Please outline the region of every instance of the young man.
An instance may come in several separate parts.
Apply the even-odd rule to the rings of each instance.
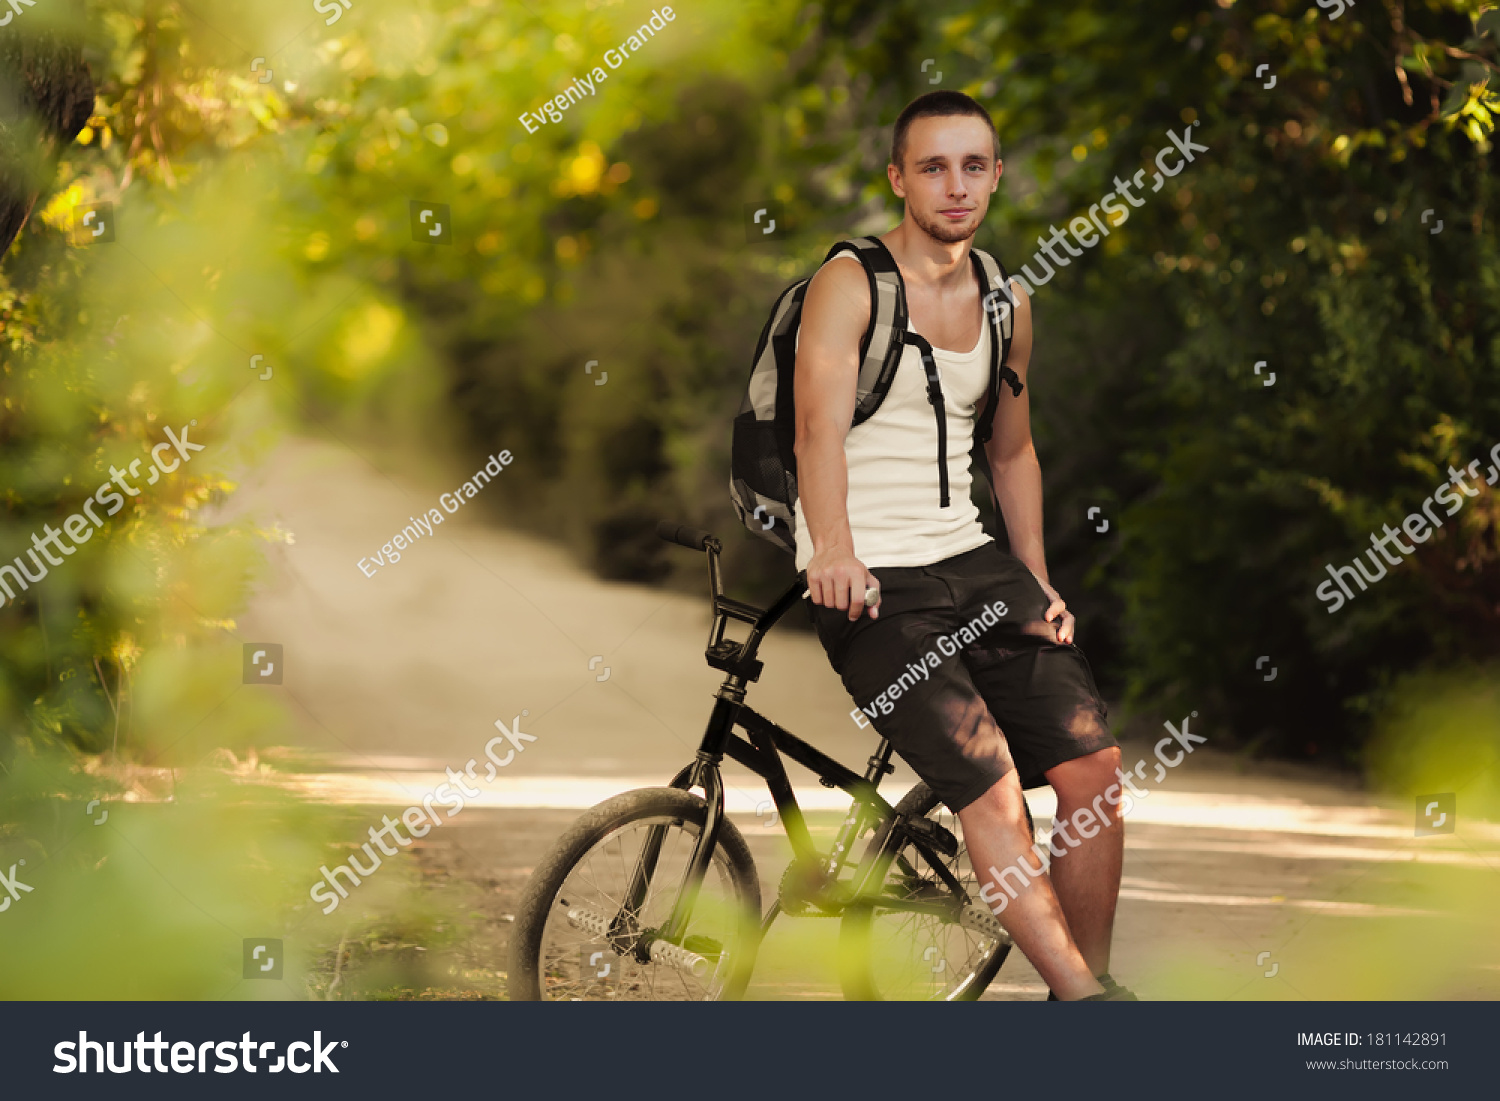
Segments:
[[[1117,812],[1042,873],[1023,812],[1022,789],[1047,782],[1056,789],[1062,832],[1080,808],[1102,808],[1121,761],[1083,653],[1072,644],[1075,619],[1048,580],[1043,547],[1041,474],[1030,434],[1028,389],[1015,396],[1002,385],[986,457],[1013,554],[1005,554],[984,532],[969,493],[974,421],[988,392],[990,330],[968,252],[1002,171],[994,125],[981,105],[961,93],[938,90],[907,105],[895,125],[889,181],[906,205],[903,222],[882,237],[904,280],[911,329],[932,343],[945,401],[950,505],[940,507],[937,427],[918,350],[906,343],[888,393],[874,416],[851,430],[862,339],[872,310],[868,278],[848,252],[829,261],[812,279],[804,299],[794,376],[799,497],[794,514],[798,568],[806,571],[818,636],[854,701],[867,706],[930,652],[954,654],[954,644],[939,646],[988,607],[999,620],[883,708],[871,722],[960,819],[969,859],[1002,924],[1060,1000],[1134,998],[1107,976],[1123,849],[1123,828]],[[1034,341],[1028,297],[1012,284],[1015,309],[1009,365],[1024,384]],[[878,590],[877,604],[865,611],[866,589]]]

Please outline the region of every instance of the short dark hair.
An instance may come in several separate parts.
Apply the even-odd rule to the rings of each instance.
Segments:
[[[982,119],[991,130],[997,158],[1000,145],[997,131],[989,114],[982,105],[966,94],[950,90],[937,90],[919,96],[905,107],[895,123],[890,161],[901,169],[909,127],[917,119],[931,117],[972,116]]]

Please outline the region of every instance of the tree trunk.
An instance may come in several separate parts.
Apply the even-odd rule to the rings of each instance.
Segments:
[[[24,23],[32,9],[25,8],[0,35],[0,256],[4,255],[26,222],[38,198],[50,183],[60,148],[73,141],[93,111],[94,85],[85,62],[81,44],[40,22],[34,31]]]

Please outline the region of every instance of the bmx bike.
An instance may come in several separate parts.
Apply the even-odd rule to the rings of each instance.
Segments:
[[[720,541],[709,533],[662,522],[657,531],[663,539],[707,554],[713,613],[705,659],[725,675],[695,758],[664,787],[632,790],[597,804],[571,825],[537,865],[516,912],[509,977],[512,1000],[712,1000],[740,998],[749,983],[760,942],[779,913],[840,919],[839,978],[846,997],[858,1000],[976,1000],[1002,966],[1013,944],[979,894],[957,820],[925,783],[919,783],[893,806],[878,793],[879,781],[892,771],[892,745],[882,737],[862,774],[851,770],[745,704],[746,691],[764,669],[756,654],[764,635],[807,593],[803,574],[766,611],[725,596],[719,564]],[[720,764],[726,756],[763,778],[794,855],[763,917],[759,876],[743,834],[725,814]],[[854,800],[828,852],[817,849],[782,762],[783,756],[812,771],[824,786],[845,790]],[[744,642],[724,637],[730,619],[751,625]],[[859,860],[852,852],[868,836]]]

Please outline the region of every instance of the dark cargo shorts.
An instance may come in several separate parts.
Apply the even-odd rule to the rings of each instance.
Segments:
[[[965,808],[1014,767],[1024,789],[1046,784],[1045,772],[1062,763],[1118,744],[1108,729],[1106,706],[1100,698],[1085,656],[1075,645],[1057,643],[1055,628],[1043,620],[1048,601],[1038,581],[1023,562],[991,543],[928,566],[871,568],[881,589],[880,618],[850,621],[846,611],[811,604],[816,631],[836,673],[871,724],[954,813]]]

